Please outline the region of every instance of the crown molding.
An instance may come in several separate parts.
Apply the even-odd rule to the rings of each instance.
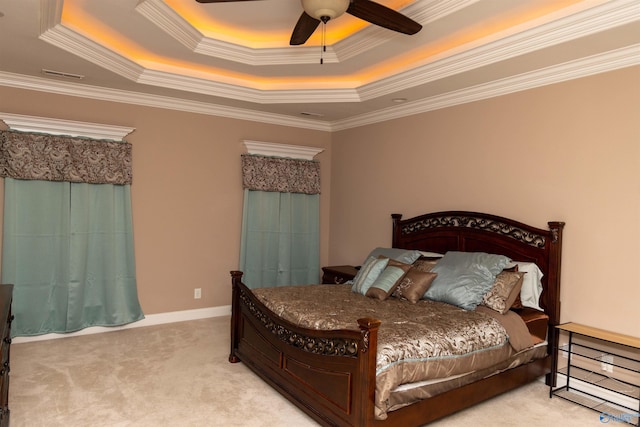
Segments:
[[[61,82],[43,78],[0,72],[0,85],[5,86],[71,96],[196,113],[278,125],[330,132],[348,129],[426,112],[552,84],[628,67],[640,65],[640,43],[627,47],[508,78],[388,108],[342,120],[326,122],[213,104],[134,92],[109,89],[74,83]]]
[[[136,7],[136,11],[187,48],[196,53],[254,66],[267,65],[314,64],[318,63],[318,46],[292,46],[272,48],[255,48],[206,37],[162,0],[143,0]],[[324,63],[336,63],[348,60],[376,48],[390,40],[389,31],[372,24],[333,45],[327,46],[323,56]],[[446,2],[438,0],[422,0],[411,4],[401,10],[404,14],[425,25],[479,1],[480,0],[453,0]]]
[[[323,131],[331,131],[330,123],[253,110],[163,96],[100,87],[82,84],[57,81],[40,77],[36,77],[4,72],[0,72],[0,86],[4,86],[97,100],[173,110],[263,123],[277,125]]]
[[[267,65],[314,64],[318,63],[318,46],[292,46],[272,48],[255,48],[206,37],[165,3],[161,0],[143,0],[136,7],[136,11],[169,35],[181,43],[188,49],[196,53],[254,66]],[[327,46],[323,56],[324,63],[336,63],[348,60],[376,48],[390,40],[389,31],[373,24],[332,45]],[[400,10],[406,15],[424,25],[444,17],[456,11],[475,3],[480,0],[453,0],[446,2],[438,0],[422,0],[411,4]]]
[[[575,79],[628,67],[640,65],[640,44],[631,46],[530,72],[484,84],[471,87],[384,109],[343,120],[333,121],[332,126],[332,131],[338,131],[381,122],[486,99]]]
[[[473,42],[476,46],[461,47],[461,53],[435,58],[431,63],[360,87],[359,94],[364,101],[411,88],[475,69],[566,42],[605,30],[621,26],[638,20],[640,15],[640,3],[636,0],[620,0],[598,6],[504,38],[484,44],[480,41]]]
[[[131,80],[135,82],[144,70],[143,67],[112,51],[88,39],[82,35],[64,26],[59,23],[59,18],[54,15],[42,18],[41,33],[39,38],[55,46],[115,73]],[[53,14],[57,13],[56,8],[52,7],[46,9],[43,5],[43,9]]]
[[[343,62],[356,57],[371,49],[374,49],[388,42],[393,38],[401,38],[407,36],[400,34],[389,34],[389,30],[384,29],[378,26],[370,25],[349,37],[338,42],[333,46],[339,62]],[[479,0],[453,0],[445,2],[438,0],[424,0],[415,2],[400,10],[406,15],[424,26],[432,22],[443,18],[463,8],[478,2]]]
[[[46,0],[40,2],[40,32],[43,33],[59,24],[61,21],[62,12],[64,4],[64,0]]]
[[[256,141],[248,140],[244,140],[243,142],[247,149],[248,154],[268,156],[273,156],[291,158],[308,160],[312,160],[318,154],[325,150],[324,148],[305,146],[291,145]]]
[[[253,48],[206,37],[165,3],[161,0],[143,0],[136,7],[136,11],[193,52],[254,66],[265,65],[314,64],[318,62],[318,46],[304,46],[269,48]],[[327,46],[322,58],[325,63],[336,63],[350,59],[389,41],[388,30],[372,25],[365,28],[333,45]],[[439,0],[422,0],[401,9],[403,13],[420,23],[425,24],[441,18],[480,0],[452,0],[444,4]]]
[[[456,91],[346,119],[332,122],[325,122],[207,103],[98,87],[75,83],[61,82],[43,78],[0,72],[0,85],[4,86],[121,103],[161,108],[251,121],[293,127],[324,131],[337,131],[385,121],[507,94],[614,70],[627,67],[640,65],[640,43],[628,47],[549,67],[543,69]]]
[[[319,48],[316,46],[294,46],[271,48],[250,48],[210,38],[203,37],[194,50],[195,53],[216,57],[248,65],[256,66],[271,65],[288,65],[319,64]],[[326,46],[326,51],[323,52],[323,62],[328,64],[340,62],[333,46]]]
[[[149,21],[178,41],[190,50],[195,51],[203,37],[202,33],[187,22],[181,15],[177,14],[174,10],[161,0],[142,0],[136,5],[135,10]]]
[[[323,103],[344,102],[358,102],[383,96],[514,57],[536,51],[542,48],[563,43],[581,37],[638,20],[640,13],[640,3],[636,0],[614,0],[538,27],[507,36],[483,46],[478,42],[460,48],[456,54],[433,59],[430,63],[415,68],[359,87],[335,89],[306,89],[302,88],[285,90],[249,87],[252,83],[242,80],[231,83],[213,81],[211,77],[201,78],[145,68],[93,42],[60,24],[62,0],[46,0],[41,3],[43,28],[42,39],[100,66],[135,82],[198,93],[263,104],[307,102]],[[191,44],[196,41],[193,32],[176,23],[183,18],[174,17],[158,25],[178,26],[179,39]],[[447,14],[476,1],[472,0],[458,0],[447,7],[434,5],[435,12]],[[168,7],[158,0],[146,0],[141,10]],[[356,48],[349,54],[349,46],[344,55],[355,55]]]
[[[240,85],[206,80],[206,85],[200,78],[147,69],[142,72],[136,81],[140,83],[202,94],[263,104],[309,102],[359,102],[361,99],[357,89],[349,88],[339,89],[302,89],[280,90],[263,90]]]
[[[265,65],[312,64],[318,63],[318,51],[316,47],[302,46],[298,47],[254,48],[206,37],[165,3],[161,0],[143,0],[136,7],[136,11],[173,38],[195,53],[206,55],[248,65],[257,66]],[[328,46],[323,55],[324,63],[333,63],[338,62],[337,56],[332,46]]]
[[[337,99],[341,102],[355,102],[360,100],[355,89],[283,90],[264,90],[248,87],[249,83],[245,81],[239,81],[235,84],[224,83],[211,80],[211,75],[208,79],[189,76],[146,68],[88,39],[82,35],[66,27],[60,23],[61,4],[62,0],[44,0],[41,12],[48,14],[42,19],[40,38],[49,43],[134,82],[210,95],[227,97],[227,98],[260,103],[270,103],[275,102],[284,103],[300,101],[327,102],[333,102]],[[316,49],[314,62],[319,61]]]
[[[34,116],[22,115],[0,112],[0,119],[12,130],[24,132],[31,132],[78,137],[84,137],[102,140],[107,140],[122,141],[129,134],[135,130],[135,128],[93,123]]]

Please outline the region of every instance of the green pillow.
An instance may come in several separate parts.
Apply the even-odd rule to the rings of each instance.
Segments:
[[[365,295],[369,297],[376,298],[380,300],[384,300],[391,295],[407,272],[411,269],[411,265],[393,260],[389,260],[389,263],[383,271],[368,289]]]
[[[369,257],[362,266],[354,279],[351,291],[365,295],[369,288],[378,277],[388,264],[389,260],[388,258],[381,258]]]

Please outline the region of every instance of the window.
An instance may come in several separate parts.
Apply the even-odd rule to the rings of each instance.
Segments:
[[[142,319],[143,315],[137,296],[130,193],[131,179],[131,146],[126,143],[10,130],[0,132],[0,172],[4,178],[5,194],[2,263],[2,283],[14,283],[12,334],[17,335],[35,335],[53,332],[71,332],[91,326],[115,326]]]
[[[313,148],[250,142],[246,143],[251,154],[242,156],[244,197],[240,262],[240,269],[244,272],[243,282],[251,288],[286,285],[318,283],[320,277],[319,256],[319,195],[320,191],[319,162],[308,159],[321,150]],[[292,155],[296,156],[307,155],[307,159],[276,157],[262,155]],[[283,154],[282,149],[289,150]]]

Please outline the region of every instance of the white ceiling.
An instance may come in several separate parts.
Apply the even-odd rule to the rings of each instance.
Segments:
[[[299,0],[269,0],[206,4],[190,0],[0,0],[0,85],[169,108],[324,130],[337,130],[385,120],[634,65],[640,64],[640,0],[382,0],[378,2],[405,14],[424,26],[418,34],[409,36],[371,25],[345,14],[326,25],[327,52],[321,53],[321,27],[304,46],[288,46],[291,31],[302,11]],[[43,69],[84,76],[79,78],[45,75]]]

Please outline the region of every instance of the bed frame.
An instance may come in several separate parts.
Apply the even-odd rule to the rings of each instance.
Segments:
[[[370,318],[358,319],[355,330],[320,331],[301,328],[279,318],[255,298],[241,281],[242,271],[231,271],[232,287],[231,350],[229,361],[233,363],[241,361],[275,389],[322,425],[349,426],[419,426],[518,387],[545,375],[548,385],[552,380],[550,373],[558,341],[554,326],[560,322],[560,275],[563,222],[548,222],[549,230],[536,228],[507,218],[473,212],[452,211],[427,214],[402,221],[401,214],[392,214],[393,224],[392,247],[414,249],[443,253],[447,251],[478,251],[506,255],[517,261],[535,262],[544,273],[541,305],[549,317],[548,340],[548,353],[546,357],[494,375],[388,413],[387,420],[375,420],[374,405],[377,338],[380,321]]]

